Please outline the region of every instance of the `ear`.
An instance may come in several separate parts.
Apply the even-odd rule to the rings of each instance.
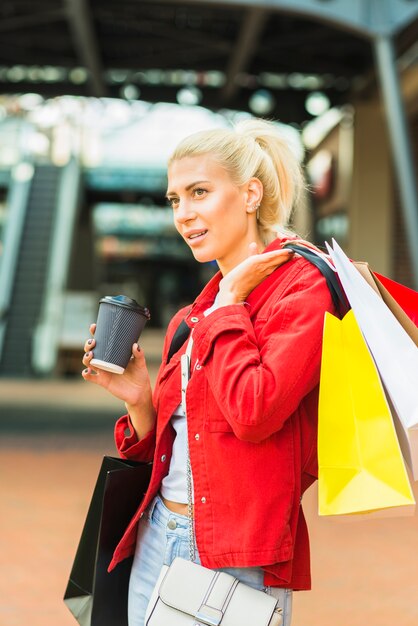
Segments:
[[[263,196],[263,186],[261,182],[258,178],[252,177],[246,184],[246,205],[247,212],[252,212],[254,209],[254,207],[261,204]]]

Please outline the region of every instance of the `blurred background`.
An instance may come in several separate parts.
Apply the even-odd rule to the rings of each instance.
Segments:
[[[228,0],[160,1],[147,0],[2,0],[0,7],[0,573],[0,625],[68,625],[75,623],[61,601],[102,454],[115,454],[111,431],[116,417],[124,412],[121,403],[80,379],[82,348],[101,296],[123,293],[151,309],[151,319],[141,338],[153,379],[160,359],[164,330],[173,312],[192,300],[217,267],[212,263],[197,265],[187,247],[176,235],[165,199],[167,157],[180,139],[196,130],[225,126],[253,115],[275,120],[303,163],[311,191],[307,202],[293,214],[291,227],[319,246],[335,237],[351,257],[369,262],[372,268],[410,287],[418,289],[418,211],[417,188],[418,116],[418,0]],[[294,626],[334,624],[411,626],[418,624],[417,518],[370,521],[344,526],[317,518],[314,489],[305,497],[312,538],[314,589],[310,594],[296,594]]]

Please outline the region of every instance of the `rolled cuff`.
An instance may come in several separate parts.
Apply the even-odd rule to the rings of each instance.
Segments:
[[[152,460],[154,455],[156,435],[156,428],[152,430],[140,440],[138,438],[128,413],[117,420],[115,427],[115,442],[118,452],[122,458],[148,462]]]

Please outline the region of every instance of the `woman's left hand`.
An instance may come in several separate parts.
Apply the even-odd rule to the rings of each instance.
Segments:
[[[293,251],[284,249],[270,251],[259,255],[256,243],[251,243],[249,247],[249,256],[234,268],[221,280],[220,284],[219,295],[217,301],[218,306],[241,303],[245,301],[248,295],[269,275],[276,269],[291,259],[294,255]]]

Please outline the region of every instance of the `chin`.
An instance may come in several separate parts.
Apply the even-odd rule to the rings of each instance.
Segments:
[[[212,253],[210,253],[206,251],[192,250],[193,255],[196,261],[200,263],[206,263],[214,261],[217,257]]]

